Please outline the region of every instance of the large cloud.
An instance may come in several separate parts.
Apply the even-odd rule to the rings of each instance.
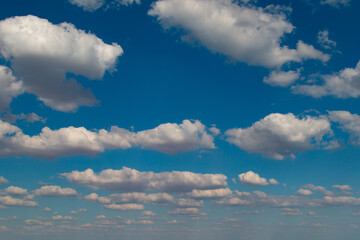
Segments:
[[[65,74],[70,73],[78,75],[82,75],[90,79],[101,79],[106,70],[114,69],[117,58],[123,53],[122,48],[115,43],[111,45],[106,44],[100,39],[93,34],[87,33],[85,31],[76,29],[75,26],[69,23],[62,23],[56,26],[45,19],[39,18],[35,16],[27,15],[29,16],[15,17],[6,19],[0,22],[0,53],[6,60],[11,61],[12,68],[16,76],[22,79],[24,91],[37,95],[39,99],[52,108],[62,111],[74,111],[80,106],[91,106],[97,103],[97,101],[89,89],[85,89],[73,78],[67,79]]]
[[[355,68],[345,68],[345,69],[335,73],[327,75],[321,75],[318,77],[322,80],[322,84],[310,84],[296,85],[291,88],[295,94],[301,94],[311,96],[316,98],[320,98],[326,96],[333,96],[337,98],[344,98],[342,99],[351,98],[358,98],[360,95],[360,60]]]
[[[329,111],[329,118],[334,122],[338,123],[342,129],[346,132],[350,134],[350,143],[351,143],[357,146],[360,146],[360,115],[356,114],[351,114],[350,112],[346,111]]]
[[[244,185],[251,186],[261,186],[276,185],[280,183],[278,181],[274,179],[270,179],[268,180],[265,178],[260,177],[259,174],[255,173],[251,171],[248,171],[248,172],[240,174],[238,177],[239,177],[239,181]]]
[[[13,98],[23,93],[23,89],[22,82],[17,80],[13,75],[11,69],[5,66],[0,66],[0,112],[2,112],[8,109],[11,102]]]
[[[300,62],[305,59],[317,59],[326,62],[330,57],[317,50],[312,46],[299,41],[296,49],[289,49],[288,46],[280,46],[284,35],[292,32],[294,27],[287,19],[287,14],[292,10],[289,8],[271,5],[265,8],[258,7],[231,0],[159,0],[154,2],[148,14],[157,18],[165,29],[176,28],[183,29],[185,33],[182,37],[182,40],[190,42],[196,42],[204,46],[213,52],[223,54],[239,62],[245,62],[251,65],[259,65],[269,67],[277,67],[287,62],[293,61]]]
[[[46,127],[42,129],[41,134],[32,136],[26,135],[17,127],[6,122],[0,121],[0,142],[2,146],[0,150],[0,156],[9,156],[14,155],[18,156],[27,155],[31,156],[50,159],[59,157],[79,154],[92,155],[102,152],[106,149],[126,149],[132,147],[139,147],[147,149],[152,149],[166,153],[172,154],[204,148],[205,149],[211,149],[215,148],[213,138],[208,132],[206,127],[199,121],[194,121],[184,120],[182,124],[174,124],[172,123],[162,124],[153,129],[141,131],[136,133],[116,127],[112,127],[110,131],[104,130],[94,131],[90,131],[82,127],[77,128],[73,127],[63,128],[56,130],[52,130]]]
[[[177,171],[156,173],[152,172],[141,172],[134,169],[124,167],[120,170],[115,170],[111,169],[105,170],[96,175],[92,169],[88,169],[82,172],[76,171],[60,174],[66,177],[67,180],[73,183],[82,184],[94,189],[103,189],[111,191],[145,191],[149,190],[165,192],[189,192],[195,189],[215,189],[227,186],[227,177],[221,174],[200,174],[189,172],[181,172]]]
[[[324,117],[316,117],[306,116],[303,118],[298,118],[291,113],[285,114],[274,113],[267,116],[263,119],[253,124],[251,127],[243,129],[231,129],[226,131],[227,141],[246,151],[260,153],[267,157],[279,160],[289,157],[294,157],[294,153],[301,152],[312,149],[316,143],[320,143],[325,135],[332,133],[328,119]]]

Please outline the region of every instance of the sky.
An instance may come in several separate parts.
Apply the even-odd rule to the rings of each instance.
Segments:
[[[352,0],[126,0],[14,0],[1,2],[0,15],[0,238],[12,240],[61,240],[136,239],[243,240],[358,239],[360,232],[360,112],[358,106],[360,94],[360,33],[355,28],[360,19],[360,2]]]

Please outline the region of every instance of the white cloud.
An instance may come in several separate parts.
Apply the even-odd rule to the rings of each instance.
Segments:
[[[304,214],[299,210],[301,209],[295,208],[282,208],[282,215],[285,216],[301,216]]]
[[[324,136],[332,133],[328,119],[322,116],[318,117],[306,116],[302,118],[296,117],[291,113],[285,114],[275,113],[267,116],[263,119],[255,123],[251,127],[244,129],[230,129],[224,133],[227,137],[227,141],[246,151],[260,153],[264,156],[279,160],[289,157],[294,157],[295,152],[303,152],[314,148],[317,144],[321,142]]]
[[[292,89],[295,94],[299,94],[311,96],[316,98],[320,98],[326,96],[332,96],[343,99],[350,98],[358,98],[360,95],[360,60],[355,68],[345,68],[345,69],[335,73],[327,75],[320,75],[319,77],[323,83],[320,85],[315,83],[306,85],[297,85],[292,87]]]
[[[111,199],[107,197],[99,197],[99,195],[95,193],[92,193],[88,195],[83,198],[88,201],[95,202],[103,204],[107,204],[111,203]]]
[[[13,198],[9,196],[0,197],[0,204],[7,206],[13,206],[30,207],[35,207],[39,206],[38,203],[37,203],[33,201],[28,201],[26,200]]]
[[[257,7],[231,0],[159,0],[154,2],[148,14],[157,18],[157,19],[165,29],[176,28],[182,29],[186,32],[182,37],[183,41],[199,43],[213,52],[222,54],[237,61],[247,63],[251,65],[259,65],[267,67],[278,67],[287,62],[293,61],[300,62],[305,59],[318,59],[326,63],[329,57],[311,46],[299,41],[296,49],[289,49],[288,46],[280,46],[285,34],[291,33],[295,27],[287,20],[287,15],[291,12],[291,8],[279,6],[270,5],[265,8]]]
[[[24,189],[19,187],[13,186],[9,186],[9,187],[5,189],[5,192],[9,194],[18,195],[27,195],[28,193],[27,189]]]
[[[168,211],[168,214],[173,215],[177,215],[192,216],[205,215],[205,214],[200,212],[198,208],[179,208],[172,211]]]
[[[106,44],[100,39],[93,34],[87,33],[85,31],[76,29],[75,26],[69,23],[63,23],[55,25],[44,19],[39,18],[35,16],[27,15],[29,16],[15,17],[6,19],[0,22],[0,53],[6,60],[11,61],[11,65],[15,75],[21,79],[24,91],[35,94],[46,105],[54,109],[67,112],[72,111],[76,111],[79,106],[92,106],[98,102],[89,89],[85,89],[73,78],[69,79],[65,78],[67,73],[73,73],[77,75],[82,75],[90,79],[101,79],[106,71],[114,69],[117,59],[123,52],[122,48],[115,43],[111,45]]]
[[[360,198],[351,197],[345,196],[340,196],[334,197],[330,196],[326,196],[323,198],[323,202],[324,204],[335,205],[339,205],[343,206],[352,205],[360,205]]]
[[[195,189],[191,192],[187,194],[188,197],[198,199],[213,199],[220,198],[228,196],[232,194],[232,191],[228,188],[220,188],[220,189],[202,190],[197,190]]]
[[[296,194],[306,196],[312,195],[313,194],[311,190],[305,189],[299,189],[296,193]]]
[[[62,188],[59,186],[42,186],[41,188],[33,191],[36,196],[49,197],[72,197],[77,196],[77,191],[71,188]]]
[[[144,206],[140,204],[110,204],[108,205],[104,205],[105,208],[113,210],[119,210],[123,211],[134,210],[143,210],[144,208]]]
[[[51,217],[53,218],[51,219],[55,220],[59,220],[63,221],[64,220],[73,220],[73,217],[69,216],[66,216],[56,215]]]
[[[105,0],[69,0],[70,3],[79,7],[83,8],[84,11],[87,11],[92,12],[100,8],[105,2]]]
[[[275,70],[277,71],[272,71],[269,76],[265,77],[263,81],[268,84],[272,86],[276,86],[285,87],[289,86],[299,79],[300,75],[300,71],[289,71],[287,72],[281,71]]]
[[[91,155],[102,152],[106,149],[126,149],[132,147],[140,147],[146,149],[151,149],[170,154],[200,149],[215,149],[214,139],[208,132],[206,127],[199,121],[193,121],[185,120],[180,124],[170,123],[162,124],[153,129],[136,132],[132,132],[128,130],[116,127],[112,127],[110,131],[103,129],[96,131],[90,131],[82,127],[69,127],[56,130],[52,130],[47,127],[43,128],[40,134],[32,136],[26,135],[18,128],[15,126],[0,120],[0,142],[3,147],[0,151],[0,156],[7,156],[11,155],[20,156],[26,155],[34,157],[51,159],[60,157],[80,154]]]
[[[337,43],[334,41],[329,39],[329,32],[328,30],[319,31],[319,32],[317,36],[318,43],[324,48],[327,49],[332,49],[336,47]]]
[[[142,191],[151,190],[165,192],[190,192],[195,189],[203,190],[210,189],[222,188],[227,186],[227,176],[220,174],[200,174],[189,172],[182,172],[178,171],[157,173],[151,172],[141,172],[134,169],[124,167],[120,170],[116,170],[110,169],[101,171],[99,174],[95,174],[92,169],[88,169],[82,172],[77,171],[73,171],[70,173],[64,173],[60,175],[67,177],[65,178],[72,183],[82,184],[94,189],[103,189],[113,191]]]
[[[2,176],[0,176],[0,185],[8,184],[10,182]],[[1,126],[0,128],[0,135],[1,137],[2,131]]]
[[[339,8],[339,7],[344,6],[349,6],[351,1],[352,0],[321,0],[320,4],[321,3],[323,5],[328,5]]]
[[[348,185],[332,185],[332,187],[338,189],[342,191],[350,191],[353,189]]]
[[[356,146],[360,146],[360,115],[356,114],[351,114],[350,112],[346,111],[329,111],[329,117],[331,121],[338,123],[343,130],[344,131],[350,134],[350,143],[356,145]]]
[[[0,112],[2,112],[8,109],[12,99],[19,95],[23,93],[23,89],[22,82],[17,80],[13,75],[11,69],[5,66],[0,66]]]
[[[115,1],[122,5],[128,6],[134,4],[134,3],[139,4],[141,3],[141,0],[117,0]]]
[[[156,214],[154,212],[150,211],[143,211],[142,214],[142,216],[156,216]]]
[[[312,184],[309,184],[302,186],[303,188],[312,190],[317,191],[325,195],[331,196],[332,194],[333,196],[333,192],[330,191],[325,188],[326,187],[320,186],[316,186]]]
[[[269,181],[265,178],[261,178],[258,174],[251,171],[248,171],[248,172],[238,175],[239,180],[243,185],[252,186],[261,186],[276,185],[280,183],[274,179],[270,179]]]

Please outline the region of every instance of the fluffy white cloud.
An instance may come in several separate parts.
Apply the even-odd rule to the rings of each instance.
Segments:
[[[173,215],[179,215],[188,216],[192,216],[207,215],[205,214],[200,212],[198,208],[179,208],[172,211],[168,211],[168,214]]]
[[[77,191],[71,188],[62,188],[58,186],[42,186],[41,188],[33,191],[36,196],[49,197],[72,197],[77,196]]]
[[[337,43],[334,41],[329,39],[329,31],[327,30],[322,30],[324,31],[319,31],[318,36],[317,34],[317,39],[319,44],[326,49],[331,49],[336,47]]]
[[[290,71],[286,72],[280,71],[272,71],[269,76],[265,77],[263,81],[268,84],[272,86],[275,86],[286,87],[292,84],[297,80],[298,80],[300,76],[300,72],[299,70],[297,71]]]
[[[5,192],[9,194],[18,195],[27,195],[28,193],[27,189],[24,189],[19,187],[13,186],[9,186],[9,187],[5,189]]]
[[[83,8],[84,11],[87,11],[92,12],[100,8],[105,2],[105,0],[69,0],[70,3],[79,7]]]
[[[349,6],[351,1],[352,0],[321,0],[321,4],[324,5],[330,5],[336,7],[345,6]]]
[[[293,61],[300,62],[305,59],[318,59],[326,63],[329,57],[311,46],[299,41],[296,49],[289,49],[288,46],[280,46],[285,34],[292,33],[294,26],[288,21],[287,16],[292,9],[286,7],[271,5],[265,8],[257,7],[241,2],[229,0],[159,0],[154,2],[148,14],[157,18],[157,19],[165,29],[178,28],[185,30],[185,35],[182,36],[182,40],[189,42],[196,42],[204,46],[213,52],[223,54],[237,61],[245,62],[251,65],[259,65],[269,67],[277,67],[287,62]]]
[[[299,189],[296,193],[296,194],[305,196],[309,196],[309,195],[313,194],[311,190],[305,189]]]
[[[39,206],[38,203],[37,203],[33,201],[28,201],[26,200],[13,198],[9,196],[0,197],[0,204],[7,206],[12,206],[29,207],[35,207]]]
[[[355,68],[346,68],[339,72],[328,75],[320,75],[319,77],[323,83],[319,85],[318,84],[304,85],[297,85],[292,87],[292,89],[295,94],[299,94],[311,96],[316,98],[320,98],[326,96],[333,96],[337,98],[344,98],[342,99],[351,98],[358,98],[360,95],[360,60]]]
[[[326,196],[323,198],[323,202],[324,204],[335,205],[339,205],[343,206],[352,205],[360,205],[360,198],[345,196],[340,196],[334,197],[330,196]]]
[[[0,176],[0,185],[7,184],[10,182],[2,176]],[[0,136],[2,132],[1,131],[2,131],[0,126],[0,134]]]
[[[115,210],[127,211],[130,210],[143,210],[144,208],[144,206],[140,204],[111,204],[103,206],[108,209]]]
[[[320,186],[316,186],[312,184],[309,184],[302,186],[303,188],[312,190],[317,191],[325,195],[331,196],[332,194],[333,196],[333,192],[330,191],[325,188],[326,187]]]
[[[51,219],[55,220],[59,220],[63,221],[64,220],[73,220],[73,217],[69,216],[66,216],[56,215],[51,217],[53,218]]]
[[[304,214],[299,210],[301,209],[295,208],[282,208],[282,215],[285,216],[300,216]]]
[[[83,198],[88,201],[95,202],[103,204],[107,204],[111,203],[111,199],[107,197],[99,197],[99,195],[95,193],[92,193],[88,195]]]
[[[227,186],[227,176],[220,174],[200,174],[189,172],[182,172],[178,171],[157,173],[151,172],[141,172],[134,169],[124,167],[120,170],[116,170],[110,169],[101,171],[99,174],[95,174],[92,169],[88,169],[82,172],[77,171],[73,171],[70,173],[63,173],[62,176],[65,176],[67,180],[73,183],[82,184],[94,189],[104,189],[112,191],[141,191],[151,190],[163,192],[190,192],[195,189],[199,189],[200,190],[222,188]]]
[[[23,88],[22,81],[18,81],[13,75],[11,69],[5,66],[0,66],[0,112],[2,112],[8,109],[12,99],[19,95],[23,93]]]
[[[350,191],[353,189],[348,185],[334,185],[331,187],[338,189],[342,191]]]
[[[273,179],[269,179],[269,181],[265,178],[261,178],[258,174],[251,171],[248,171],[248,172],[240,174],[238,177],[240,182],[244,185],[251,186],[261,186],[276,185],[280,183],[277,180]]]
[[[90,131],[82,127],[69,127],[56,130],[52,130],[47,127],[43,128],[40,134],[32,136],[26,135],[18,128],[6,122],[0,121],[0,142],[2,146],[0,150],[0,156],[7,156],[12,155],[21,156],[26,155],[34,157],[51,159],[65,156],[81,154],[88,155],[93,155],[97,153],[102,152],[106,149],[126,149],[132,147],[140,147],[146,149],[152,149],[171,154],[200,149],[211,149],[215,148],[214,139],[208,132],[206,127],[199,121],[194,121],[184,120],[182,124],[168,123],[160,125],[153,129],[141,131],[136,133],[128,130],[116,127],[112,127],[110,131],[102,129],[98,131]]]
[[[198,199],[213,199],[220,198],[228,196],[232,194],[232,191],[228,188],[223,188],[219,189],[203,190],[197,190],[195,189],[191,192],[187,194],[188,197]]]
[[[227,137],[227,141],[246,151],[260,153],[267,157],[279,160],[289,157],[295,157],[293,153],[306,151],[314,148],[316,143],[320,143],[325,135],[332,133],[329,121],[327,118],[322,116],[318,117],[306,116],[302,118],[296,117],[292,113],[284,114],[275,113],[267,116],[263,119],[255,123],[251,127],[244,129],[230,129],[224,133]]]
[[[331,121],[338,123],[343,130],[344,131],[350,134],[350,143],[351,143],[357,146],[360,146],[360,115],[356,114],[351,114],[350,112],[346,111],[329,111],[329,117]]]
[[[22,80],[24,91],[37,95],[39,99],[52,108],[61,111],[74,111],[80,106],[92,106],[98,102],[89,89],[85,89],[73,78],[69,79],[65,78],[67,73],[73,73],[77,75],[82,75],[90,79],[101,79],[106,71],[114,68],[117,59],[123,52],[122,48],[115,43],[111,45],[106,44],[100,39],[94,35],[81,30],[76,29],[75,26],[69,23],[63,23],[55,25],[44,19],[39,18],[35,16],[27,15],[29,16],[15,17],[6,19],[0,22],[0,53],[6,60],[11,61],[11,65],[15,75]]]

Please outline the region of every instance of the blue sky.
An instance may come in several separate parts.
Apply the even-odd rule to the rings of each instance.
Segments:
[[[360,144],[360,113],[357,107],[360,95],[359,34],[355,27],[359,20],[359,2],[351,0],[282,1],[224,0],[83,0],[29,1],[13,0],[2,3],[0,15],[0,236],[6,239],[114,239],[262,239],[357,239],[360,229],[360,185],[358,180]]]

